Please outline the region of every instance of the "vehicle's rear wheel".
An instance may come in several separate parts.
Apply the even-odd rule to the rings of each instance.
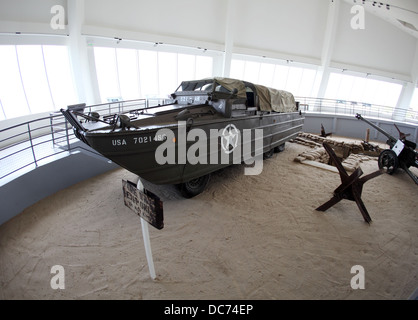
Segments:
[[[285,150],[285,143],[282,144],[274,148],[274,152],[277,153],[279,153]]]
[[[187,182],[183,183],[177,185],[183,197],[187,198],[191,198],[203,192],[207,185],[210,179],[210,174],[206,175],[195,179],[193,179]]]
[[[274,149],[270,149],[270,150],[266,152],[263,154],[263,159],[265,159],[263,160],[268,159],[272,157],[274,153]]]

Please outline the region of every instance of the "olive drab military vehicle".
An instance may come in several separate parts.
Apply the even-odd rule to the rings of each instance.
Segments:
[[[239,80],[226,78],[212,78],[192,81],[184,81],[164,104],[146,108],[136,108],[123,112],[100,114],[96,112],[94,106],[76,105],[61,110],[74,129],[75,136],[101,154],[129,171],[154,184],[177,184],[185,197],[192,197],[202,192],[208,182],[211,173],[230,165],[243,162],[256,161],[258,155],[267,159],[275,152],[283,151],[285,142],[295,137],[303,129],[304,117],[298,109],[298,104],[291,93]]]

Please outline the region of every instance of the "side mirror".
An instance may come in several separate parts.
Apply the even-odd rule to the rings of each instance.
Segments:
[[[232,92],[233,95],[236,95],[238,93],[238,89],[236,88],[234,88]]]

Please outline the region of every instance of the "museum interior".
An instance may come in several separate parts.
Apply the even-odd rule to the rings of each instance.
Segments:
[[[159,300],[418,300],[418,177],[418,2],[414,0],[205,0],[0,0],[0,296],[1,300],[99,300],[104,299]],[[255,138],[252,162],[241,160],[230,165],[190,161],[202,155],[201,135],[215,129],[218,152],[232,156],[241,140],[244,156],[245,131],[264,128],[259,154]],[[187,165],[180,161],[183,129],[189,148]],[[169,164],[170,148],[176,144],[179,163]],[[157,146],[168,146],[162,157],[167,164],[159,163]],[[290,111],[279,110],[279,105],[295,107]]]

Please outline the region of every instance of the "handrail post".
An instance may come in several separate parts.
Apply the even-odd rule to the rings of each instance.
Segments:
[[[55,137],[53,127],[53,117],[50,113],[50,127],[51,131],[52,139],[53,146],[55,146]]]
[[[70,152],[69,134],[68,129],[68,122],[64,117],[65,125],[66,138],[67,142],[67,151]]]
[[[31,134],[30,123],[27,123],[27,126],[29,138],[30,143],[33,156],[34,162],[36,167],[38,167],[38,166],[35,153],[33,143]]]

